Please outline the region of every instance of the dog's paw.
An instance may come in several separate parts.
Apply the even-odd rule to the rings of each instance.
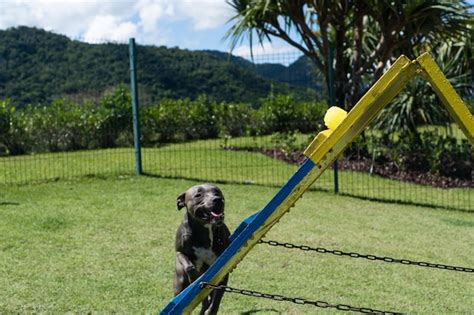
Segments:
[[[194,282],[198,277],[199,279],[200,274],[194,266],[191,267],[186,269],[186,273],[188,277],[188,279],[190,283]]]

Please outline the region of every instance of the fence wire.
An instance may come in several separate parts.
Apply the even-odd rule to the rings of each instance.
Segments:
[[[142,165],[145,174],[162,177],[179,178],[207,181],[279,186],[293,173],[304,158],[301,153],[316,133],[324,128],[322,118],[327,107],[324,81],[309,61],[298,52],[237,57],[215,52],[196,53],[139,45],[137,49],[138,89],[141,121]],[[17,110],[9,112],[8,121],[11,127],[0,136],[0,183],[12,184],[86,176],[134,174],[135,169],[130,101],[127,90],[129,81],[128,45],[124,43],[93,44],[95,56],[100,56],[101,49],[121,60],[110,61],[113,72],[119,78],[114,85],[105,86],[105,73],[95,73],[92,66],[89,75],[99,90],[81,92],[81,86],[68,86],[68,94],[58,96],[56,92],[43,96],[48,102],[31,106],[11,103]],[[473,154],[462,147],[463,135],[454,131],[455,144],[446,140],[434,154],[444,169],[436,171],[432,160],[413,161],[425,167],[421,172],[403,173],[404,160],[400,159],[400,153],[414,148],[401,146],[401,141],[388,141],[380,137],[380,130],[365,133],[362,143],[348,149],[339,161],[338,184],[340,194],[370,199],[431,206],[470,211],[474,209]],[[237,77],[248,81],[232,85],[221,99],[202,87],[204,82],[213,84],[215,92],[227,84],[222,78],[233,79]],[[314,185],[315,189],[334,191],[335,184],[333,172],[329,170]],[[71,45],[79,54],[89,49],[88,44],[74,41]],[[433,175],[455,169],[459,172],[455,177]],[[67,71],[73,73],[81,66],[72,60]],[[437,128],[433,132],[445,137],[447,132]],[[432,144],[434,136],[419,145]],[[5,63],[7,73],[15,71]],[[190,74],[189,81],[182,79],[184,74]]]

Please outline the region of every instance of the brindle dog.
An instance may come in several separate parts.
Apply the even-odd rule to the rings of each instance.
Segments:
[[[176,236],[176,271],[174,281],[174,292],[176,296],[207,270],[228,245],[230,233],[228,228],[224,223],[224,212],[225,202],[223,194],[219,188],[211,184],[203,184],[192,187],[177,197],[177,208],[179,210],[185,207],[187,211],[182,222],[177,231]],[[218,308],[224,292],[223,290],[214,290],[202,303],[201,314],[217,314]],[[219,284],[227,284],[228,276]]]

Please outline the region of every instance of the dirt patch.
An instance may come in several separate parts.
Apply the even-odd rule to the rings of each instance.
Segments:
[[[470,180],[448,177],[437,174],[423,172],[409,171],[402,170],[393,162],[384,163],[383,165],[373,164],[371,160],[365,159],[361,159],[357,160],[345,158],[338,159],[338,168],[341,170],[349,170],[374,174],[386,178],[402,181],[442,188],[474,188],[474,181]],[[305,157],[301,151],[287,153],[277,149],[242,148],[232,147],[226,147],[225,150],[254,152],[263,154],[269,157],[291,164],[300,164],[304,161]]]

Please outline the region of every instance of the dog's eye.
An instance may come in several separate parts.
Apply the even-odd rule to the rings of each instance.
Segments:
[[[203,196],[202,195],[201,193],[198,193],[194,195],[195,198],[199,198]]]

